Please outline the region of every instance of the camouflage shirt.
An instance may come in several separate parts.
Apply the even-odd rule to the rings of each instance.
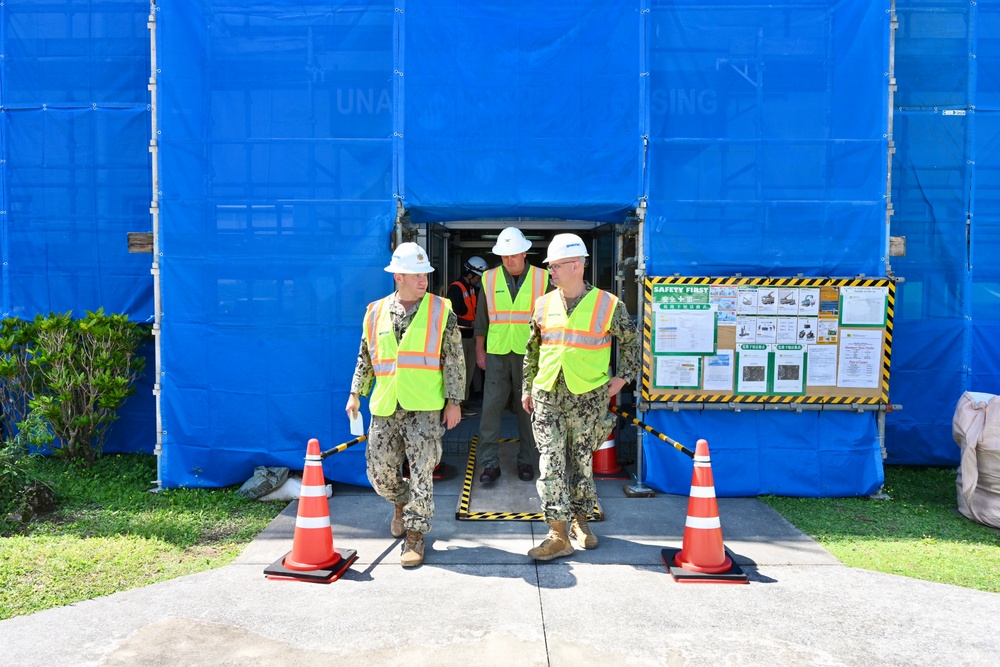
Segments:
[[[442,364],[445,398],[454,403],[459,403],[464,399],[466,383],[466,369],[459,328],[456,315],[449,309],[442,345]],[[350,392],[366,397],[371,390],[375,379],[368,346],[362,336]],[[398,299],[398,292],[389,297],[389,309],[397,342],[401,340],[419,308],[420,300],[409,309],[405,311]]]
[[[616,376],[629,382],[636,377],[640,369],[640,357],[639,352],[640,342],[639,333],[624,304],[619,300],[612,317],[609,333],[617,342],[619,355],[619,362]],[[531,394],[533,382],[537,374],[540,354],[541,331],[533,315],[530,324],[530,335],[524,360],[522,394]],[[575,397],[566,385],[561,371],[551,393],[540,389],[534,391],[540,399],[550,402],[559,402]],[[585,281],[585,289],[577,298],[565,304],[567,316],[571,314],[586,294],[595,288]]]

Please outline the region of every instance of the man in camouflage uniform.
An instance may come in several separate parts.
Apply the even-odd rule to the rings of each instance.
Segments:
[[[598,540],[589,527],[587,517],[597,498],[592,469],[593,452],[604,442],[615,421],[608,409],[610,399],[639,372],[639,335],[625,307],[618,298],[587,283],[583,278],[587,253],[583,241],[575,234],[558,234],[551,241],[546,259],[551,281],[558,289],[537,299],[530,323],[531,333],[524,359],[522,405],[531,416],[535,440],[540,454],[537,488],[549,531],[545,540],[527,554],[537,560],[548,560],[573,554],[570,536],[584,549],[596,548]],[[617,374],[609,378],[611,339],[617,339],[620,356]]]
[[[430,265],[425,251],[416,243],[403,243],[394,251],[390,265],[384,270],[393,273],[397,292],[369,305],[366,312],[362,339],[346,411],[349,417],[357,416],[360,405],[359,396],[368,394],[375,384],[369,406],[372,416],[366,452],[368,477],[376,492],[395,506],[389,529],[393,537],[406,537],[400,562],[404,568],[421,565],[424,555],[424,534],[430,531],[433,512],[433,468],[441,461],[443,432],[454,427],[461,421],[461,406],[466,386],[464,355],[456,317],[448,300],[427,293],[427,274],[434,270]],[[402,476],[400,468],[405,456],[410,472],[408,483]]]

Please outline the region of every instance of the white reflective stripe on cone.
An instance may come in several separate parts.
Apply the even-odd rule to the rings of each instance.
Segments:
[[[309,457],[307,456],[305,460],[305,467],[322,467],[322,461],[320,457]]]
[[[720,517],[695,517],[687,516],[685,524],[685,527],[699,529],[721,529]]]
[[[329,516],[321,517],[303,517],[299,516],[296,520],[296,528],[303,528],[310,529],[331,527],[330,518]]]
[[[326,490],[325,486],[302,486],[300,494],[301,497],[326,497]]]
[[[714,486],[692,486],[690,490],[690,497],[701,498],[715,498],[716,496]]]
[[[597,451],[613,448],[615,447],[615,439],[609,439],[600,446]]]

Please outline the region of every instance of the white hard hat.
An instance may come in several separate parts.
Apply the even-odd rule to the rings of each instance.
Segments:
[[[528,240],[520,230],[514,227],[508,227],[501,231],[492,250],[494,254],[501,256],[517,255],[526,252],[533,244]]]
[[[463,271],[467,273],[472,273],[480,277],[488,268],[486,261],[480,257],[476,256],[472,256],[463,264]]]
[[[564,259],[578,257],[587,257],[589,254],[583,241],[579,236],[571,233],[563,233],[555,235],[549,244],[547,256],[544,260],[544,263],[549,263]]]
[[[426,274],[434,271],[423,248],[416,243],[408,242],[399,245],[394,251],[389,265],[384,270],[391,273],[410,274]]]

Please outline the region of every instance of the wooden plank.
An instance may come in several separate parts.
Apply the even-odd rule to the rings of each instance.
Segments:
[[[153,253],[153,236],[152,232],[127,232],[128,244],[128,253]]]
[[[906,236],[890,236],[890,257],[900,257],[906,255]]]

